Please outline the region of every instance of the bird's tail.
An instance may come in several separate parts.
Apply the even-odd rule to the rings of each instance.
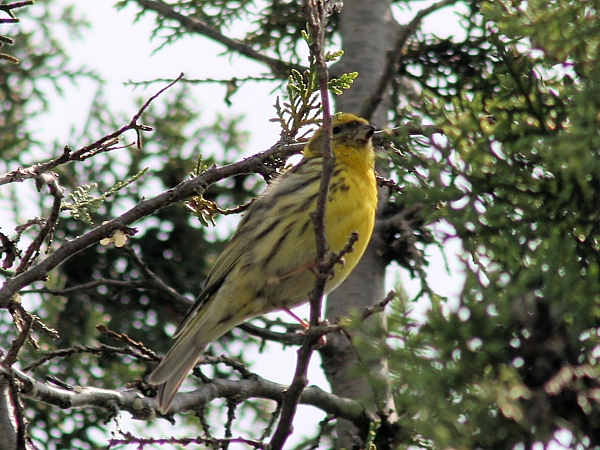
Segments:
[[[168,411],[175,395],[189,372],[194,366],[208,345],[236,326],[249,318],[265,312],[261,309],[257,309],[252,289],[242,289],[237,286],[233,287],[242,290],[242,295],[229,292],[225,292],[222,297],[211,297],[206,301],[201,302],[192,308],[175,334],[175,343],[158,366],[147,378],[150,384],[158,385],[158,391],[159,411],[164,414]]]
[[[202,344],[197,341],[197,335],[191,334],[180,336],[172,347],[154,371],[149,375],[147,379],[150,384],[158,385],[158,399],[160,412],[164,414],[168,411],[173,400],[179,388],[185,379],[189,372],[195,365],[209,343]]]
[[[194,367],[201,355],[209,344],[219,338],[228,331],[251,316],[248,306],[253,304],[245,298],[238,295],[237,297],[229,296],[225,300],[212,298],[192,308],[175,334],[175,343],[154,371],[146,378],[150,384],[158,385],[158,399],[160,412],[164,414],[168,411],[177,392],[190,370]],[[238,302],[247,307],[245,308],[237,307]]]

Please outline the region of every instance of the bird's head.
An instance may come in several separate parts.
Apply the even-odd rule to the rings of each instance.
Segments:
[[[366,148],[372,152],[371,138],[375,132],[375,127],[369,124],[366,120],[351,114],[341,113],[333,116],[332,139],[332,148],[336,156],[340,156],[335,148],[350,148],[361,149]],[[323,130],[321,127],[313,136],[308,143],[303,152],[305,157],[321,156],[323,154],[324,142],[324,137]]]

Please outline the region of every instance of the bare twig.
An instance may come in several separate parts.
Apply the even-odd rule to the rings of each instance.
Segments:
[[[192,301],[186,297],[178,293],[175,289],[168,285],[152,271],[146,262],[142,260],[130,246],[124,246],[120,249],[127,254],[135,265],[139,268],[146,281],[157,290],[166,294],[180,305],[183,310],[188,310],[192,302]]]
[[[388,304],[396,297],[396,292],[392,290],[388,292],[385,298],[377,303],[371,307],[366,307],[361,316],[362,321],[366,320],[369,316],[383,312]]]
[[[320,183],[315,212],[311,214],[314,225],[316,242],[318,270],[313,290],[309,293],[310,309],[310,328],[317,327],[319,320],[326,281],[330,275],[332,267],[327,267],[326,262],[328,247],[326,238],[325,217],[329,186],[333,171],[333,160],[331,148],[332,124],[328,92],[328,73],[324,50],[324,36],[327,17],[330,12],[328,8],[333,2],[314,0],[305,0],[303,4],[304,11],[308,18],[308,29],[311,40],[310,50],[315,59],[315,64],[321,97],[323,116],[323,164]],[[277,450],[283,447],[292,430],[292,424],[299,400],[307,385],[307,375],[309,363],[316,344],[322,334],[307,333],[303,344],[299,349],[294,377],[283,399],[280,419],[271,441],[271,448]]]
[[[12,312],[15,323],[19,332],[17,338],[13,341],[9,350],[6,356],[2,361],[2,366],[11,367],[17,361],[20,350],[24,346],[30,335],[34,320],[31,316],[27,315],[23,316],[16,310],[10,312]]]
[[[194,301],[178,293],[175,289],[168,285],[150,269],[146,263],[139,257],[132,248],[126,245],[117,249],[125,252],[130,257],[132,261],[140,270],[145,279],[137,280],[118,280],[101,278],[77,285],[62,289],[57,289],[43,288],[23,290],[22,293],[44,293],[53,295],[64,296],[77,292],[94,289],[103,286],[117,288],[123,291],[141,289],[154,289],[168,296],[170,300],[176,303],[179,309],[186,312]]]
[[[160,358],[156,355],[153,351],[149,349],[141,342],[134,340],[126,334],[117,333],[111,330],[103,324],[96,325],[96,329],[101,333],[116,341],[124,343],[130,347],[138,350],[141,354],[150,358],[156,361]]]
[[[307,0],[305,4],[309,15],[308,25],[312,41],[310,49],[315,58],[315,64],[319,86],[323,113],[323,136],[323,163],[319,191],[316,204],[316,210],[312,216],[316,240],[317,256],[317,263],[322,264],[325,260],[328,249],[326,237],[326,229],[325,218],[329,186],[334,167],[331,144],[332,132],[332,121],[330,109],[328,90],[328,72],[324,52],[325,25],[327,18],[326,3],[315,0]],[[332,269],[318,267],[319,277],[314,289],[309,296],[310,304],[310,326],[317,326],[321,315],[321,306],[325,283]]]
[[[158,361],[158,357],[155,354],[151,355],[145,352],[141,352],[129,347],[116,347],[103,344],[95,346],[88,346],[76,345],[72,347],[58,350],[46,353],[42,357],[27,365],[21,370],[28,371],[34,370],[49,361],[58,358],[66,358],[76,354],[111,355],[121,354],[145,361]]]
[[[74,161],[83,161],[96,155],[96,154],[116,149],[115,145],[120,141],[117,139],[127,131],[135,129],[138,134],[137,146],[141,146],[139,131],[149,131],[152,129],[137,122],[142,115],[154,100],[177,82],[183,77],[183,72],[176,79],[149,98],[132,118],[128,124],[92,143],[76,151],[72,151],[70,147],[65,147],[62,154],[56,158],[46,162],[36,164],[26,168],[19,168],[0,176],[0,185],[17,182],[22,182],[28,179],[34,178],[38,179],[43,174],[51,170],[60,165]]]
[[[40,249],[44,241],[47,240],[49,250],[52,241],[54,232],[58,222],[62,199],[64,194],[64,189],[58,184],[58,176],[52,173],[40,173],[36,179],[36,183],[39,190],[43,184],[47,185],[54,199],[52,208],[48,217],[44,222],[42,228],[28,248],[22,258],[20,263],[15,272],[17,274],[21,273],[31,266],[40,254]]]
[[[39,288],[29,289],[20,291],[22,294],[33,293],[40,293],[58,296],[66,296],[78,292],[94,289],[100,286],[115,287],[119,288],[123,291],[127,290],[131,290],[148,287],[148,282],[145,280],[134,280],[128,281],[100,278],[98,279],[72,286],[63,289]]]
[[[279,79],[267,77],[246,76],[248,77],[237,78],[237,77],[217,79],[215,78],[202,78],[198,79],[184,78],[181,79],[182,82],[193,84],[210,84],[210,83],[227,85],[227,86],[232,84],[236,85],[251,81],[257,82],[274,81],[282,81]],[[163,83],[172,81],[172,79],[162,78],[157,78],[145,81],[129,81],[123,84],[134,86],[146,86],[157,83]]]
[[[7,14],[9,17],[8,19],[4,18],[0,19],[0,23],[16,23],[20,20],[17,18],[12,10],[15,9],[31,5],[35,3],[34,0],[25,0],[23,1],[19,1],[11,3],[5,4],[0,5],[0,10]]]
[[[277,342],[283,345],[301,345],[304,341],[305,337],[302,335],[295,332],[276,332],[264,327],[257,326],[251,323],[243,323],[237,327],[252,335],[264,340]],[[288,324],[292,326],[300,330],[300,326],[296,324]]]
[[[387,187],[393,191],[397,193],[401,193],[403,188],[397,184],[395,180],[391,179],[387,179],[378,174],[376,174],[376,178],[378,186],[381,187]]]

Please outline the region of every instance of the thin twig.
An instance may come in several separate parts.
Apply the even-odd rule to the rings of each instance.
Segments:
[[[316,241],[318,272],[313,289],[309,295],[310,307],[310,328],[318,327],[325,285],[332,269],[325,266],[328,249],[325,225],[325,216],[329,186],[333,171],[333,159],[331,149],[332,125],[328,92],[328,74],[324,51],[324,38],[325,28],[328,12],[328,2],[312,0],[305,0],[303,7],[308,17],[308,29],[311,39],[310,50],[315,59],[315,64],[321,97],[323,116],[323,165],[315,211],[311,216],[313,221]],[[292,424],[300,398],[307,385],[307,375],[309,363],[315,346],[321,335],[317,334],[307,333],[303,344],[298,351],[295,374],[289,388],[285,394],[283,400],[280,419],[271,441],[271,448],[277,450],[282,448],[292,431]]]
[[[388,292],[385,298],[377,303],[371,307],[366,307],[361,316],[361,320],[363,321],[375,314],[383,312],[388,304],[396,297],[396,291],[392,290]]]
[[[40,358],[22,368],[23,371],[29,371],[34,370],[52,359],[61,358],[66,358],[76,354],[111,355],[119,354],[128,356],[145,361],[152,361],[156,362],[159,358],[154,354],[154,358],[150,355],[142,353],[130,347],[116,347],[103,344],[95,346],[90,346],[76,345],[72,347],[49,352],[45,354]]]
[[[398,185],[396,181],[392,179],[387,179],[378,174],[376,174],[376,178],[378,186],[381,187],[387,187],[396,193],[402,193],[403,188],[402,187]]]
[[[0,11],[2,11],[8,14],[11,18],[12,19],[18,20],[14,14],[12,10],[14,9],[32,5],[35,3],[34,0],[26,0],[22,1],[19,1],[11,3],[0,5]]]
[[[315,212],[312,216],[316,240],[317,256],[317,261],[320,265],[325,260],[328,250],[325,217],[330,181],[333,173],[334,165],[331,146],[332,128],[328,90],[328,73],[324,53],[324,34],[326,19],[326,15],[323,4],[312,0],[307,0],[310,7],[310,18],[308,25],[312,35],[312,41],[311,50],[314,54],[323,112],[322,136],[323,142],[323,161],[319,192],[317,199]],[[321,305],[326,280],[332,270],[319,267],[319,277],[322,281],[316,283],[313,292],[309,295],[310,305],[310,326],[317,326],[321,315]]]
[[[18,355],[21,349],[25,344],[29,337],[34,321],[33,317],[27,315],[23,316],[16,310],[11,312],[13,313],[13,317],[19,331],[17,338],[13,341],[9,350],[6,356],[2,361],[2,365],[6,367],[11,367],[18,359]]]
[[[233,84],[238,85],[249,81],[262,82],[281,81],[281,79],[265,77],[248,76],[240,78],[236,77],[219,79],[215,78],[203,78],[199,79],[183,78],[180,80],[185,83],[202,84],[209,84],[211,83],[227,85]],[[162,78],[155,78],[155,79],[144,81],[129,81],[123,84],[133,86],[146,86],[157,83],[163,83],[172,81],[172,79]]]
[[[141,354],[150,358],[154,360],[154,361],[158,361],[159,359],[155,352],[149,349],[141,342],[134,340],[126,334],[121,334],[109,329],[109,328],[102,324],[96,325],[96,329],[101,333],[116,341],[121,342],[133,348],[138,350]]]
[[[168,285],[152,271],[146,262],[142,260],[130,246],[124,246],[119,248],[126,253],[132,261],[140,270],[146,281],[148,282],[156,289],[167,294],[173,299],[185,310],[189,309],[191,302],[191,300],[180,294],[172,287]]]
[[[19,168],[0,176],[0,185],[17,182],[22,182],[28,179],[36,178],[60,165],[74,161],[82,161],[90,158],[99,153],[117,149],[122,147],[113,147],[119,142],[118,138],[126,132],[130,130],[143,131],[150,131],[152,128],[137,123],[144,112],[157,97],[171,87],[183,77],[183,72],[176,79],[149,98],[132,118],[128,124],[92,143],[74,152],[69,146],[64,148],[61,155],[51,160],[24,168]],[[141,144],[138,131],[138,146],[141,146]]]
[[[45,221],[42,228],[31,244],[30,244],[21,260],[21,261],[14,274],[20,274],[32,265],[39,255],[41,246],[46,239],[47,241],[49,250],[53,237],[54,231],[57,225],[62,201],[64,193],[64,189],[58,184],[58,176],[52,173],[40,173],[36,180],[37,185],[46,184],[49,188],[50,192],[54,199],[52,208],[48,217]]]
[[[122,291],[143,288],[148,286],[148,282],[145,280],[134,280],[128,281],[100,278],[98,279],[72,286],[63,289],[41,288],[28,289],[20,291],[22,294],[33,293],[37,293],[48,294],[58,296],[66,296],[75,293],[88,290],[95,289],[101,286],[114,287],[120,288]]]

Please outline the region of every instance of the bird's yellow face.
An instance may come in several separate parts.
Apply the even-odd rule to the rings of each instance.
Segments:
[[[332,132],[332,147],[334,154],[337,158],[345,159],[364,158],[371,159],[373,151],[370,140],[375,130],[376,129],[365,120],[351,114],[339,114],[334,117]],[[324,136],[322,130],[318,130],[310,140],[303,153],[305,158],[309,158],[323,155],[324,141]]]

